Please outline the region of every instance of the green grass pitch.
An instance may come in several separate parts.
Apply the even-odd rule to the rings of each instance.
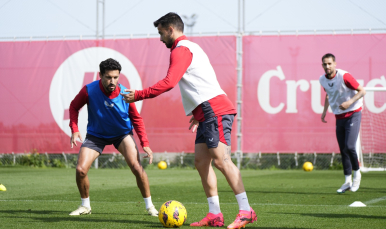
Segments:
[[[80,203],[80,197],[76,186],[74,169],[38,169],[22,167],[2,167],[0,171],[0,180],[7,188],[7,192],[0,192],[0,228],[163,228],[157,218],[146,215],[144,203],[135,182],[134,175],[127,169],[90,169],[89,178],[91,183],[90,194],[92,209],[92,214],[83,216],[69,216],[69,212],[76,209]],[[386,228],[386,172],[375,172],[363,173],[361,187],[357,193],[348,192],[340,195],[335,192],[344,181],[342,171],[320,171],[305,172],[298,170],[241,170],[250,205],[255,209],[258,216],[258,221],[245,227],[248,228]],[[188,228],[190,223],[200,220],[208,210],[207,202],[197,171],[185,169],[168,169],[164,170],[150,169],[146,171],[149,177],[153,201],[157,208],[167,200],[177,200],[184,204],[188,213],[187,222],[181,228]],[[226,225],[231,224],[238,212],[238,206],[233,193],[220,173],[216,171],[218,179],[218,187],[221,206]],[[367,207],[356,208],[348,206],[355,201],[366,203]]]

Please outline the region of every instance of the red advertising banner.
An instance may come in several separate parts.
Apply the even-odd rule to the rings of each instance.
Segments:
[[[291,36],[247,36],[243,38],[243,67],[244,71],[243,82],[243,118],[242,131],[243,135],[242,148],[244,152],[339,152],[338,146],[335,134],[335,116],[329,111],[326,119],[328,123],[321,122],[325,93],[318,81],[319,77],[324,73],[321,63],[321,57],[327,53],[332,53],[336,56],[337,68],[348,71],[364,86],[372,87],[381,86],[386,87],[385,75],[386,71],[386,34],[369,34],[367,35],[313,35]],[[364,99],[365,110],[371,114],[385,117],[386,99],[374,101],[375,93],[367,93]],[[385,140],[373,144],[378,144],[378,149],[386,151]],[[368,124],[363,121],[366,117],[362,117],[362,127]],[[385,133],[384,129],[378,131]]]
[[[78,153],[79,145],[72,150],[70,146],[69,109],[70,103],[84,85],[98,79],[99,63],[103,60],[111,57],[119,61],[122,66],[121,76],[119,82],[128,88],[139,89],[151,86],[161,79],[165,77],[168,69],[170,52],[159,39],[122,39],[118,40],[103,40],[44,41],[34,42],[0,42],[0,49],[0,104],[1,108],[0,117],[0,153],[14,153],[31,152],[34,148],[43,153]],[[195,135],[188,130],[190,117],[185,116],[181,100],[180,92],[178,87],[155,98],[135,103],[144,120],[151,148],[155,152],[193,152]],[[219,83],[232,101],[236,101],[236,84],[237,80],[236,65],[236,38],[232,36],[214,37],[195,37],[190,40],[198,43],[208,55],[216,73]],[[87,108],[85,107],[80,111],[79,120],[80,133],[85,137],[87,121]],[[105,152],[116,152],[113,146],[105,148]]]

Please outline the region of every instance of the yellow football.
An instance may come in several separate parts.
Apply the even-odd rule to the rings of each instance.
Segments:
[[[160,161],[158,164],[158,168],[161,169],[166,169],[167,167],[167,163],[164,161]]]
[[[309,172],[313,170],[313,164],[310,162],[305,162],[303,165],[303,170]]]
[[[161,207],[159,211],[159,220],[162,224],[165,227],[170,228],[174,228],[182,226],[186,220],[187,216],[187,212],[185,207],[180,202],[173,200],[164,203]]]

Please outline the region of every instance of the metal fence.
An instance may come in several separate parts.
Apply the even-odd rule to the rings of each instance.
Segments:
[[[330,153],[244,153],[241,158],[237,158],[237,154],[232,154],[232,159],[236,165],[240,161],[240,169],[302,169],[303,163],[308,161],[313,163],[315,169],[319,170],[336,169],[342,169],[341,157],[340,154]],[[77,154],[40,154],[36,153],[14,154],[0,154],[0,167],[13,166],[47,167],[64,168],[75,168],[77,163]],[[168,168],[179,168],[194,169],[194,154],[190,153],[155,153],[153,163],[150,165],[148,159],[144,158],[145,154],[141,154],[141,164],[148,169],[157,168],[158,161],[164,161],[168,164]],[[114,154],[103,154],[94,162],[93,167],[97,169],[108,168],[113,169],[128,168],[124,158],[121,154]],[[386,167],[386,154],[364,154],[365,167]]]

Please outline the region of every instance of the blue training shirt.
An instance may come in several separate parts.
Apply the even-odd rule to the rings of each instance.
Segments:
[[[86,85],[88,94],[88,118],[87,133],[100,138],[112,138],[131,133],[133,129],[133,126],[129,117],[129,104],[123,101],[123,96],[119,94],[116,98],[110,99],[101,91],[98,80]],[[119,84],[121,94],[124,93],[125,87]]]

